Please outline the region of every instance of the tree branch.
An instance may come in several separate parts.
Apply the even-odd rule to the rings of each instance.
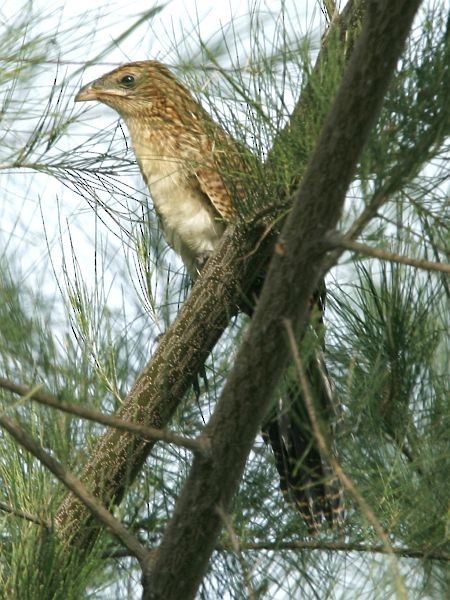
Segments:
[[[248,552],[261,552],[266,551],[271,552],[296,551],[307,550],[325,552],[365,553],[382,554],[394,554],[399,557],[423,560],[433,560],[437,561],[450,562],[450,554],[446,552],[428,548],[414,548],[393,546],[389,551],[384,545],[378,545],[354,542],[334,542],[321,539],[313,540],[294,540],[286,541],[285,539],[276,541],[246,542],[239,541],[239,550],[241,553]],[[104,559],[114,558],[118,559],[122,558],[129,557],[130,553],[124,549],[112,549],[104,552]],[[217,544],[215,548],[215,552],[231,552],[236,553],[236,548],[234,542]]]
[[[28,521],[49,529],[51,525],[51,523],[32,514],[26,511],[19,509],[17,509],[3,502],[0,502],[0,510],[8,513]]]
[[[347,192],[359,158],[381,104],[420,2],[416,0],[380,0],[368,3],[368,18],[350,60],[335,100],[328,116],[300,187],[293,197],[293,207],[282,230],[252,322],[239,350],[236,360],[215,411],[205,430],[211,439],[212,457],[208,461],[195,456],[190,474],[179,498],[172,518],[168,525],[152,570],[152,577],[144,577],[144,600],[173,600],[194,598],[221,530],[221,521],[215,508],[220,504],[226,511],[236,490],[255,436],[268,409],[277,384],[290,354],[281,321],[287,319],[292,321],[297,336],[306,326],[309,300],[322,274],[324,241],[327,233],[336,228]],[[172,577],[176,568],[177,578]]]
[[[225,234],[218,250],[205,266],[199,279],[174,322],[162,339],[152,359],[143,370],[118,411],[118,417],[128,422],[134,421],[146,426],[160,428],[168,422],[183,397],[236,310],[241,291],[247,289],[255,274],[261,271],[261,254],[246,258],[258,241],[261,232],[245,228],[231,227]],[[153,440],[146,440],[129,433],[110,429],[98,442],[84,471],[83,481],[105,505],[119,502],[139,471],[154,444]],[[69,495],[62,504],[56,516],[61,536],[85,549],[96,533],[89,513],[75,497]],[[259,251],[268,255],[270,246],[267,238]]]
[[[216,506],[217,512],[227,532],[230,539],[231,548],[237,558],[240,565],[245,582],[247,591],[247,596],[248,600],[258,600],[254,589],[250,572],[246,561],[242,554],[240,541],[234,529],[231,517],[227,512],[225,512],[221,506]]]
[[[392,547],[388,550],[384,545],[378,545],[355,543],[329,542],[321,540],[313,541],[302,541],[298,540],[290,541],[281,540],[272,542],[240,543],[240,552],[251,551],[265,551],[303,550],[305,549],[323,551],[334,551],[366,553],[393,554],[397,556],[406,558],[435,560],[439,561],[450,562],[450,554],[428,549],[413,549],[405,547]],[[220,544],[216,548],[217,551],[234,551],[234,545]]]
[[[0,377],[0,387],[19,395],[35,401],[39,403],[80,417],[89,420],[123,431],[129,432],[151,440],[157,440],[183,447],[193,452],[208,453],[208,446],[207,441],[201,438],[195,439],[185,437],[169,431],[154,428],[124,420],[114,416],[106,415],[89,407],[60,400],[56,397],[41,391],[39,386],[33,388],[13,382],[7,378]]]
[[[332,245],[350,250],[369,256],[380,259],[407,265],[422,269],[442,272],[446,273],[450,273],[450,264],[446,263],[440,263],[423,259],[416,259],[385,250],[381,248],[375,248],[371,246],[351,240],[345,237],[337,236],[330,236],[328,239]]]

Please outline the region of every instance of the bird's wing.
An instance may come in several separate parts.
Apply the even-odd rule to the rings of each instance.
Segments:
[[[201,166],[196,170],[195,174],[202,191],[209,199],[221,217],[227,222],[233,220],[234,212],[232,198],[227,186],[225,184],[222,177],[217,169],[210,168],[206,166]]]
[[[203,145],[203,155],[199,156],[199,161],[196,166],[195,173],[201,189],[208,197],[216,210],[225,221],[231,222],[239,211],[240,214],[240,202],[244,203],[248,192],[249,177],[249,168],[245,158],[244,148],[240,145],[222,129],[210,123]]]

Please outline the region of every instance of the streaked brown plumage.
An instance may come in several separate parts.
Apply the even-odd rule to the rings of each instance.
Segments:
[[[115,70],[81,89],[76,97],[75,101],[98,100],[116,110],[125,121],[129,129],[135,153],[142,173],[151,193],[155,208],[160,218],[167,241],[182,258],[191,276],[195,278],[199,269],[215,248],[225,228],[226,222],[232,221],[234,214],[231,196],[219,172],[218,165],[228,157],[237,156],[232,150],[233,142],[212,120],[190,94],[175,78],[166,67],[156,61],[133,62]]]
[[[247,170],[235,143],[221,127],[216,124],[190,93],[165,66],[156,61],[142,61],[123,65],[82,88],[76,96],[75,101],[97,100],[115,109],[124,120],[129,130],[137,160],[161,221],[166,241],[181,257],[192,278],[196,278],[203,264],[217,246],[226,226],[236,216],[232,198],[246,199],[240,181],[230,186],[230,180],[224,177],[224,172],[242,174]],[[288,391],[287,398],[274,409],[263,429],[264,437],[272,446],[281,481],[281,488],[296,505],[311,531],[316,531],[324,519],[337,526],[342,520],[342,492],[338,481],[314,442],[307,415],[296,385]],[[329,378],[320,355],[309,362],[309,375],[326,418],[332,421],[335,404]]]

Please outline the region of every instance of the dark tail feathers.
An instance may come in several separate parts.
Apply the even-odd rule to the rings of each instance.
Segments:
[[[344,513],[343,492],[341,484],[330,464],[329,455],[325,456],[318,447],[306,408],[295,377],[287,384],[287,391],[274,408],[263,428],[263,437],[271,446],[274,453],[277,468],[280,478],[280,488],[287,499],[294,503],[305,522],[310,533],[317,533],[325,521],[335,528],[342,528]],[[313,359],[309,361],[307,373],[317,410],[317,414],[322,424],[326,424],[329,449],[331,454],[336,455],[335,439],[340,417],[339,405],[320,351]]]

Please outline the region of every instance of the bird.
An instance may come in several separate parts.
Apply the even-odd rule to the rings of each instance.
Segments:
[[[181,258],[191,279],[196,280],[205,263],[217,247],[228,224],[236,220],[246,192],[243,182],[248,168],[237,141],[216,122],[167,66],[155,59],[124,64],[82,87],[75,96],[75,102],[98,101],[115,110],[127,126],[138,165],[149,191],[167,243]],[[272,448],[282,491],[285,497],[296,506],[310,533],[318,532],[324,523],[341,528],[343,519],[343,495],[340,481],[315,441],[310,421],[295,378],[291,378],[283,398],[274,404],[262,428],[263,438]],[[339,420],[339,405],[321,353],[317,352],[308,362],[307,373],[321,410],[320,415],[328,425],[332,452],[336,451],[334,440],[336,424]],[[318,308],[321,322],[325,295],[322,287],[311,300],[311,305]]]

